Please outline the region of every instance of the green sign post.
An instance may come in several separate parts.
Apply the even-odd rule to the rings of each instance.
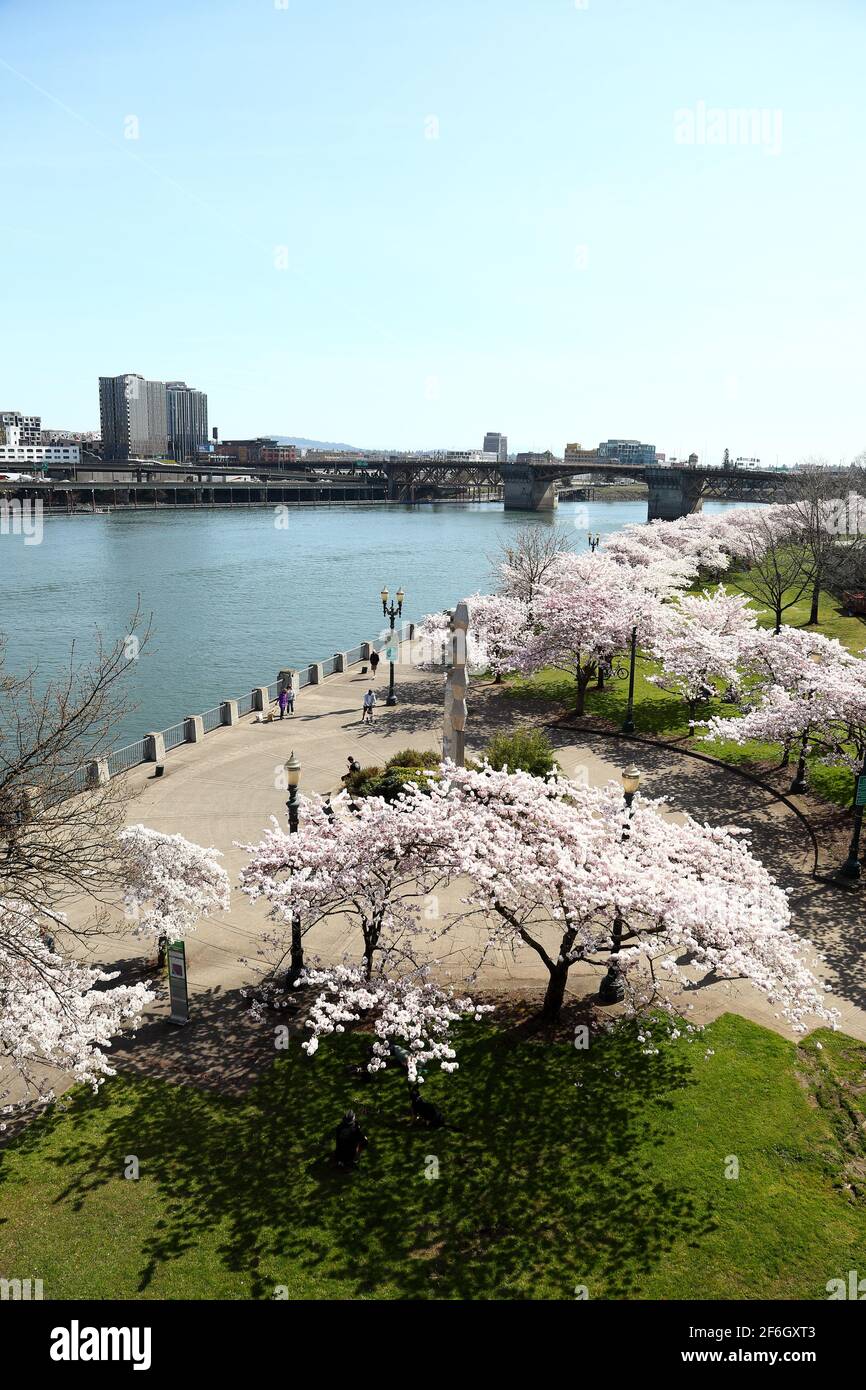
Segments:
[[[866,775],[861,773],[857,778],[855,794],[855,806],[860,807],[866,807]]]
[[[178,941],[171,944],[168,949],[168,973],[171,1010],[170,1021],[179,1025],[185,1025],[189,1020],[187,974],[184,941]]]

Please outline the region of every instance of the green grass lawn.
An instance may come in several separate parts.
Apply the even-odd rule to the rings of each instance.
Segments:
[[[684,701],[652,684],[647,677],[660,671],[657,664],[639,656],[636,671],[634,714],[636,733],[671,739],[688,739],[688,711]],[[528,679],[509,675],[503,688],[507,696],[552,700],[573,710],[575,705],[575,682],[564,673],[549,668]],[[824,594],[820,606],[820,625],[812,630],[836,639],[858,655],[866,645],[866,627],[860,619],[843,616],[834,597]],[[781,745],[753,742],[741,746],[728,741],[707,742],[699,738],[693,746],[730,764],[777,765],[781,758]],[[849,768],[824,765],[815,759],[809,759],[809,780],[814,791],[826,800],[845,807],[850,806],[853,793],[853,778]],[[628,680],[613,678],[602,692],[590,687],[587,692],[586,711],[620,726],[625,718]],[[698,708],[699,721],[716,714],[727,717],[739,714],[738,708],[716,700]],[[785,614],[789,626],[805,625],[809,613],[809,600],[802,600]],[[773,626],[772,616],[762,611],[758,622],[763,626]],[[617,665],[627,666],[627,657],[621,657]]]
[[[826,1281],[866,1265],[866,1199],[854,1192],[866,1152],[855,1114],[866,1073],[866,1047],[841,1035],[816,1034],[799,1048],[746,1020],[725,1015],[699,1040],[662,1046],[659,1056],[645,1056],[629,1025],[580,1052],[566,1043],[545,1044],[486,1026],[466,1025],[460,1047],[461,1070],[451,1078],[432,1073],[426,1092],[444,1108],[453,1127],[436,1133],[412,1126],[402,1077],[388,1073],[357,1081],[346,1069],[370,1044],[357,1035],[326,1041],[313,1060],[295,1046],[242,1102],[150,1079],[117,1077],[96,1096],[81,1091],[39,1119],[0,1155],[0,1277],[42,1277],[46,1298],[269,1298],[283,1285],[291,1298],[571,1299],[582,1284],[593,1298],[826,1298]],[[329,1161],[332,1128],[350,1103],[363,1118],[371,1143],[356,1173],[342,1174]],[[141,1161],[138,1182],[121,1176],[131,1154]],[[725,1177],[735,1157],[740,1176]]]

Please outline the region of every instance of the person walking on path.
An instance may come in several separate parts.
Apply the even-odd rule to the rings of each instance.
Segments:
[[[280,713],[280,720],[282,720],[285,716],[289,701],[289,696],[288,692],[285,688],[279,692],[278,702]]]
[[[295,700],[295,693],[294,688],[290,686],[286,689],[285,693],[287,697],[287,710],[290,716],[294,714]]]
[[[363,698],[362,723],[372,723],[374,708],[377,702],[377,698],[372,688],[369,688]]]
[[[370,654],[370,664],[372,675],[375,678],[380,660],[380,655],[374,648]]]

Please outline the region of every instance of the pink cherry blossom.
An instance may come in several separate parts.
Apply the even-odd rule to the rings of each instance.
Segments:
[[[364,1017],[373,1017],[375,1039],[367,1069],[371,1074],[384,1068],[392,1054],[392,1046],[400,1046],[406,1053],[407,1077],[410,1083],[423,1082],[423,1067],[434,1064],[447,1074],[458,1069],[455,1051],[448,1040],[451,1024],[463,1018],[481,1019],[493,1006],[477,1004],[467,997],[456,998],[452,990],[439,987],[419,972],[398,976],[378,974],[369,979],[358,967],[339,965],[330,968],[305,971],[298,984],[320,987],[307,1023],[311,1036],[302,1046],[309,1056],[315,1055],[322,1037],[341,1032]]]
[[[135,922],[137,933],[154,936],[166,935],[170,940],[180,939],[195,930],[198,920],[215,910],[228,910],[231,885],[228,876],[217,861],[222,857],[220,850],[202,848],[178,834],[166,834],[138,824],[127,827],[119,835],[123,858],[123,870],[126,884],[125,903],[128,917]]]

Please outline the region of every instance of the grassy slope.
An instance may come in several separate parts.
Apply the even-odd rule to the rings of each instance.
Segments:
[[[659,670],[655,663],[639,657],[635,687],[635,731],[667,738],[688,738],[688,712],[683,701],[651,684],[646,677]],[[530,679],[508,677],[506,692],[519,697],[533,696],[558,701],[573,709],[575,696],[573,680],[561,672],[547,670]],[[838,640],[852,651],[860,653],[866,645],[866,627],[861,620],[841,615],[836,601],[830,595],[822,595],[819,626],[813,630]],[[780,745],[755,742],[742,746],[726,741],[708,742],[699,741],[695,746],[730,763],[777,764],[781,755]],[[828,800],[844,806],[850,806],[852,794],[852,775],[847,768],[829,767],[810,759],[810,779],[813,789]],[[624,719],[627,697],[627,680],[613,679],[602,693],[590,688],[587,697],[587,713],[600,716],[620,725]],[[805,626],[809,614],[809,601],[805,598],[788,610],[784,618],[790,626]],[[698,718],[703,719],[712,714],[737,715],[737,708],[717,701],[700,708]],[[773,617],[762,610],[759,620],[762,626],[773,626]]]
[[[263,1298],[281,1284],[298,1298],[572,1298],[579,1284],[593,1297],[824,1298],[826,1281],[866,1261],[866,1202],[843,1190],[840,1176],[864,1146],[839,1099],[839,1075],[849,1086],[866,1073],[866,1047],[821,1033],[825,1051],[795,1046],[745,1020],[726,1015],[698,1042],[674,1044],[647,1058],[629,1034],[598,1041],[585,1053],[564,1044],[542,1045],[474,1026],[466,1032],[456,1077],[431,1076],[427,1093],[445,1107],[454,1128],[438,1133],[415,1129],[408,1119],[404,1081],[389,1073],[361,1083],[347,1076],[346,1061],[361,1056],[362,1038],[330,1039],[312,1061],[296,1050],[265,1075],[256,1093],[240,1102],[152,1080],[119,1078],[45,1116],[0,1156],[0,1277],[43,1277],[46,1297]],[[327,1162],[332,1126],[350,1102],[363,1116],[372,1142],[356,1174],[342,1175]],[[121,1177],[129,1154],[141,1159],[140,1181]],[[737,1181],[724,1177],[730,1154],[741,1163]],[[439,1178],[425,1178],[431,1156],[439,1160]]]

